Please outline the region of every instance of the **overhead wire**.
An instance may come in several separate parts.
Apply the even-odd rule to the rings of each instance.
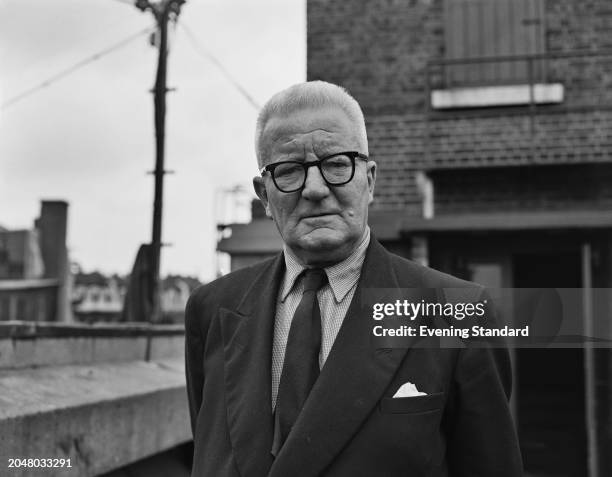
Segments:
[[[133,0],[115,0],[115,1],[133,6],[135,5],[135,1]]]
[[[64,78],[83,67],[125,46],[142,35],[153,32],[154,28],[148,27],[128,37],[113,45],[83,59],[32,87],[27,89],[3,102],[0,106],[0,109],[4,110],[18,102]],[[205,59],[213,63],[236,89],[249,103],[257,112],[262,108],[258,103],[212,52],[205,48],[195,35],[183,21],[178,24],[185,32],[190,43],[195,52]],[[134,4],[132,0],[115,0],[121,3]]]
[[[27,89],[3,102],[0,109],[4,110],[18,102],[37,92],[42,89],[47,87],[62,79],[83,67],[125,46],[145,34],[151,33],[155,28],[148,27],[100,51],[81,60],[69,67],[59,72],[33,87]]]
[[[185,23],[181,21],[179,25],[185,32],[194,50],[201,56],[215,65],[227,79],[248,102],[254,107],[257,112],[262,108],[257,102],[239,82],[232,75],[216,57],[207,49],[206,49]]]

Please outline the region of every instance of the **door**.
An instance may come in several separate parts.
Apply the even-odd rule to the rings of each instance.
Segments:
[[[586,429],[584,353],[582,349],[517,349],[516,354],[516,371],[517,381],[515,385],[518,428],[526,475],[565,477],[587,477],[587,442]],[[581,288],[581,261],[580,250],[568,252],[544,253],[526,253],[513,255],[513,280],[515,288]]]

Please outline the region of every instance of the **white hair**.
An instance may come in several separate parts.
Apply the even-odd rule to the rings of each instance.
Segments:
[[[277,93],[269,99],[260,112],[256,123],[255,142],[255,148],[260,168],[264,163],[262,147],[264,129],[268,121],[275,116],[285,116],[300,110],[330,106],[336,106],[346,113],[350,121],[354,123],[357,135],[367,149],[367,136],[364,115],[358,103],[344,88],[334,84],[318,80],[296,84]],[[359,152],[367,154],[367,150]]]

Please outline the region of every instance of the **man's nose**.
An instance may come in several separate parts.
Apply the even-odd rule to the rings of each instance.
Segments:
[[[303,197],[310,200],[320,200],[330,193],[329,188],[327,184],[322,176],[321,172],[317,166],[310,166],[306,172],[306,179],[302,193]]]

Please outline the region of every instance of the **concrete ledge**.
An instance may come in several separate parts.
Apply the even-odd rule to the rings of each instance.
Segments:
[[[23,338],[88,336],[95,337],[119,337],[169,335],[184,335],[184,325],[155,325],[147,323],[134,322],[130,323],[97,323],[92,325],[67,323],[18,321],[0,322],[0,338]]]
[[[184,341],[184,330],[182,325],[117,324],[109,325],[79,325],[48,323],[6,322],[0,324],[0,370],[47,366],[145,360],[147,344],[150,340],[150,360],[183,357]]]
[[[10,291],[45,288],[54,287],[59,285],[59,280],[55,279],[21,279],[19,280],[0,280],[0,291]]]
[[[21,476],[63,476],[87,477],[105,473],[167,450],[191,439],[183,365],[184,339],[182,326],[158,326],[147,324],[118,324],[99,326],[47,323],[3,322],[0,326],[0,475]],[[70,459],[71,467],[42,468],[36,469],[31,467],[7,468],[9,458]],[[145,361],[148,347],[150,360]]]
[[[457,88],[441,90],[435,90],[431,92],[431,104],[433,109],[444,109],[507,106],[526,105],[531,104],[530,84],[514,85],[498,86]],[[553,84],[533,84],[533,104],[551,104],[564,102],[564,86],[558,82]]]
[[[0,371],[0,457],[4,473],[9,458],[56,458],[71,459],[72,468],[38,469],[26,468],[12,469],[11,476],[94,476],[120,467],[188,441],[191,437],[189,426],[182,359],[148,362],[139,361],[128,363],[102,363],[91,366],[64,366]]]

